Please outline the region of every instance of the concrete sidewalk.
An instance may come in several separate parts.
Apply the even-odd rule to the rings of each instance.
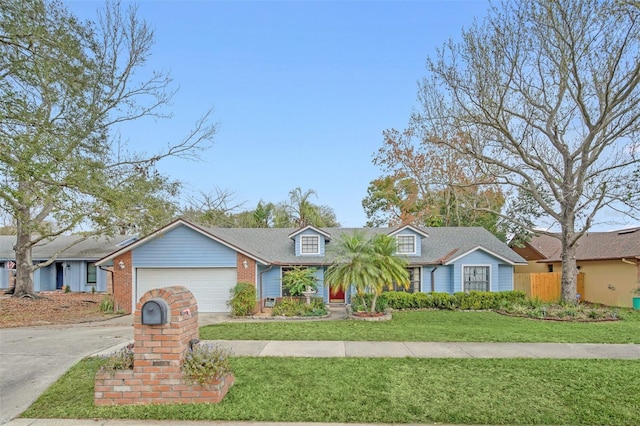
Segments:
[[[277,357],[378,357],[401,358],[407,357],[424,358],[544,358],[567,359],[640,359],[640,345],[630,344],[592,344],[546,343],[487,343],[465,342],[376,342],[328,341],[250,341],[242,340],[234,341],[220,340],[206,342],[220,345],[230,350],[234,356]]]
[[[382,342],[360,341],[275,341],[253,340],[209,340],[201,343],[218,345],[228,349],[235,356],[266,357],[299,357],[326,358],[330,357],[397,358],[413,357],[418,358],[540,358],[567,359],[640,359],[640,345],[632,344],[587,344],[565,343],[502,343],[480,342]],[[94,354],[96,356],[106,356],[123,348],[128,343],[124,343]]]

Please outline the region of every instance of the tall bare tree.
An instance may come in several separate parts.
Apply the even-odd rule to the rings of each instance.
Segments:
[[[174,94],[169,74],[143,71],[155,40],[152,29],[138,17],[135,6],[125,10],[117,3],[107,3],[96,22],[83,22],[71,14],[59,0],[7,0],[0,3],[0,208],[15,220],[17,237],[15,249],[17,267],[16,296],[33,295],[33,271],[55,261],[55,256],[43,263],[33,265],[31,253],[33,247],[85,224],[95,233],[118,233],[156,226],[172,215],[174,206],[171,200],[180,185],[157,171],[157,163],[165,157],[197,158],[201,149],[206,149],[216,132],[216,125],[210,122],[210,111],[204,114],[182,140],[162,146],[150,147],[155,153],[128,152],[125,145],[116,137],[118,125],[145,117],[166,118],[170,116],[165,109]]]
[[[420,85],[421,109],[413,115],[413,124],[420,129],[425,143],[445,146],[471,157],[493,174],[495,182],[522,191],[535,202],[546,217],[560,229],[559,238],[562,243],[562,299],[576,300],[576,249],[582,236],[594,223],[599,212],[608,207],[638,217],[640,170],[639,165],[640,143],[640,9],[636,3],[611,0],[509,0],[491,8],[486,19],[464,31],[460,42],[448,41],[427,63],[428,73]],[[449,139],[451,134],[461,134],[463,138]]]

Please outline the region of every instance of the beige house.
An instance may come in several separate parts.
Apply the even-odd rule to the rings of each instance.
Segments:
[[[585,286],[583,300],[613,306],[632,307],[632,292],[640,282],[640,228],[633,228],[609,232],[589,232],[580,239],[576,254],[577,266],[580,272],[584,272],[584,282]],[[523,247],[513,247],[514,251],[527,260],[528,266],[515,265],[515,273],[557,272],[561,272],[561,241],[553,236],[541,235],[532,238],[530,242]]]

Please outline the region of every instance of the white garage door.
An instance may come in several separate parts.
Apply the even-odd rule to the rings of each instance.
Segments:
[[[180,285],[189,289],[196,298],[199,312],[229,312],[230,308],[226,304],[230,297],[230,292],[237,282],[236,268],[165,268],[137,268],[136,273],[136,290],[135,301],[139,300],[146,292],[152,289]]]

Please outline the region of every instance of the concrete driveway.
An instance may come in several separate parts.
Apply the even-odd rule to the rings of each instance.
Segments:
[[[133,340],[132,314],[106,321],[69,325],[29,327],[0,329],[0,424],[5,424],[25,410],[55,381],[80,359],[119,344]]]

